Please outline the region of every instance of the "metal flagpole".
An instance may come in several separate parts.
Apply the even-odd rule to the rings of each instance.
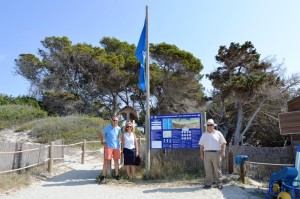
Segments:
[[[149,179],[150,173],[151,162],[150,149],[150,106],[149,102],[150,90],[150,79],[149,60],[149,42],[148,35],[149,37],[148,31],[149,33],[148,16],[148,5],[146,5],[146,108],[145,127],[146,133],[145,131],[146,137],[146,164],[147,176]]]

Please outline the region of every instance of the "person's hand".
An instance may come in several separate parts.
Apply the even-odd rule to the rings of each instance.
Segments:
[[[225,157],[225,151],[221,151],[220,156],[223,160]]]
[[[138,151],[136,154],[136,157],[139,156]]]
[[[200,159],[203,160],[204,158],[203,154],[201,152],[200,157]]]
[[[106,142],[104,140],[102,143],[103,147],[106,147]]]

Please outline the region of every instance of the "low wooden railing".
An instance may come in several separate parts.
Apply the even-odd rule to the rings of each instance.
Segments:
[[[87,151],[87,149],[86,145],[89,143],[100,143],[100,141],[89,141],[83,140],[82,142],[66,145],[55,145],[52,141],[50,145],[45,145],[44,148],[45,149],[49,148],[49,155],[46,159],[34,164],[28,165],[25,166],[20,168],[3,171],[0,171],[0,174],[18,171],[26,169],[40,165],[44,164],[48,162],[48,172],[51,173],[52,173],[53,169],[54,160],[60,160],[64,159],[64,154],[62,158],[56,158],[54,157],[54,153],[55,147],[69,147],[79,145],[81,145],[82,150],[78,153],[71,156],[74,156],[81,155],[81,163],[84,164],[85,162],[85,157],[86,153],[96,152],[100,152],[100,150],[93,150]],[[1,157],[1,155],[6,154],[11,154],[26,153],[38,150],[41,150],[41,148],[34,148],[32,149],[22,150],[18,151],[6,152],[0,152],[0,161],[2,160]]]
[[[245,184],[245,178],[246,176],[251,177],[248,175],[251,175],[250,172],[253,172],[257,174],[259,173],[256,171],[252,171],[251,166],[255,165],[258,166],[265,166],[270,168],[268,170],[264,169],[265,172],[268,172],[268,176],[271,176],[272,173],[280,170],[279,168],[286,167],[294,167],[294,164],[281,164],[267,163],[257,162],[245,161],[240,164],[240,178],[243,184]],[[277,170],[274,170],[274,168],[278,168]],[[256,177],[252,177],[256,179],[258,178]],[[262,175],[265,176],[265,175],[266,174]]]
[[[12,171],[17,171],[29,168],[43,164],[51,159],[49,158],[45,159],[44,161],[36,163],[37,164],[32,164],[25,167],[23,167],[15,169],[3,171],[0,171],[0,174],[5,173],[14,172]],[[6,152],[0,152],[0,155],[5,154],[13,154],[24,153],[32,151],[41,150],[40,148],[36,148],[32,149],[24,150],[20,151]],[[44,147],[46,148],[50,146],[50,145],[46,146]]]

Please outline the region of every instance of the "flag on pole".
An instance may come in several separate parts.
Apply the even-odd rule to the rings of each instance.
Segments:
[[[139,82],[138,84],[142,91],[145,92],[146,88],[145,68],[145,64],[146,50],[146,27],[146,20],[145,20],[143,29],[139,40],[137,48],[135,54],[136,57],[139,61],[141,63],[139,73]]]

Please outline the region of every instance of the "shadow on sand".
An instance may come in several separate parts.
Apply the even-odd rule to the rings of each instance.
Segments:
[[[100,172],[101,174],[101,170],[72,170],[70,171],[69,171],[51,178],[47,180],[47,184],[46,182],[43,186],[47,187],[48,186],[77,186],[89,184],[96,184],[96,179],[99,174]]]

